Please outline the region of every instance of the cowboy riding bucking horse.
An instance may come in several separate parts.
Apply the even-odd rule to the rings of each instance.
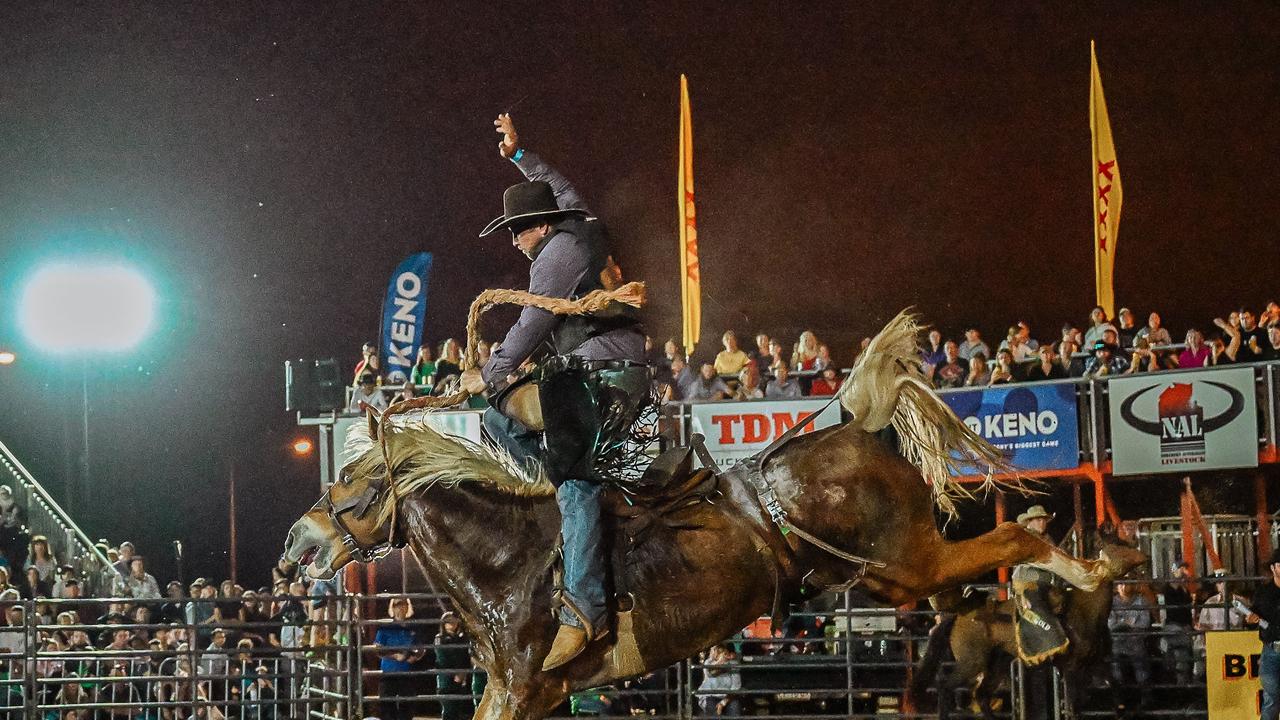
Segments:
[[[588,644],[607,633],[606,575],[601,515],[602,479],[593,465],[600,445],[628,432],[650,392],[642,326],[630,307],[614,302],[602,312],[589,315],[559,315],[534,307],[526,307],[483,369],[470,369],[462,375],[463,388],[474,394],[487,393],[490,406],[483,419],[486,434],[519,461],[539,460],[555,488],[562,517],[563,585],[558,632],[543,665],[544,671],[559,667],[580,654]],[[511,116],[501,113],[493,124],[502,137],[498,151],[521,170],[527,181],[508,187],[503,196],[503,214],[482,230],[481,238],[508,229],[514,246],[531,260],[529,292],[545,297],[578,299],[593,291],[612,289],[620,284],[620,273],[612,260],[604,223],[592,216],[574,186],[539,157],[520,145]],[[542,358],[534,372],[516,377],[521,366],[539,354]],[[528,406],[535,405],[541,422],[529,419]]]

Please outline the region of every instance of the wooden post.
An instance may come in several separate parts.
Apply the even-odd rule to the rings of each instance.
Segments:
[[[1073,548],[1073,554],[1077,557],[1082,556],[1085,551],[1083,537],[1083,512],[1082,491],[1078,477],[1073,480],[1072,486],[1074,519],[1073,530],[1075,537]]]
[[[1095,468],[1091,472],[1094,484],[1095,519],[1097,527],[1101,527],[1105,522],[1107,515],[1107,503],[1105,483],[1103,474]]]
[[[1271,523],[1268,508],[1265,473],[1260,469],[1254,474],[1254,485],[1255,507],[1257,523],[1257,565],[1259,569],[1266,568],[1272,551],[1270,538],[1271,532]],[[1236,568],[1237,574],[1244,573],[1246,569]]]
[[[995,501],[995,523],[997,527],[1007,521],[1006,514],[1007,515],[1004,492],[997,490]],[[1009,568],[1001,566],[998,570],[998,581],[1001,586],[999,593],[1000,600],[1008,599],[1005,587],[1009,580]]]
[[[237,554],[236,497],[236,486],[235,465],[234,461],[229,461],[229,522],[230,546],[229,550],[230,572],[230,578],[233,583],[238,583],[237,570]]]

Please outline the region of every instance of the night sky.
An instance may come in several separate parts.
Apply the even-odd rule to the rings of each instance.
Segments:
[[[293,459],[287,445],[302,433],[283,409],[283,360],[338,355],[350,369],[364,340],[376,338],[381,298],[392,267],[411,251],[435,253],[428,317],[430,339],[461,336],[467,302],[485,287],[524,287],[528,264],[503,237],[475,239],[519,174],[496,154],[495,113],[512,111],[523,142],[563,169],[612,228],[626,275],[650,283],[649,324],[655,337],[678,333],[675,179],[678,76],[687,73],[692,93],[706,353],[724,328],[794,337],[809,327],[847,364],[855,344],[904,306],[914,305],[949,333],[976,322],[991,338],[1016,319],[1030,320],[1038,337],[1053,337],[1064,320],[1083,323],[1093,299],[1088,99],[1089,39],[1096,39],[1125,191],[1116,273],[1118,305],[1160,310],[1175,336],[1241,304],[1257,307],[1276,296],[1276,199],[1280,184],[1280,11],[1267,4],[1083,4],[1047,11],[1026,4],[770,5],[727,13],[725,3],[540,3],[536,11],[503,4],[206,4],[145,6],[6,3],[0,15],[0,346],[17,350],[20,362],[0,369],[0,436],[59,494],[79,420],[80,359],[47,357],[24,345],[14,323],[15,285],[42,259],[84,254],[130,259],[145,268],[162,294],[160,331],[130,356],[87,358],[92,402],[93,505],[77,515],[91,535],[136,540],[162,580],[173,575],[169,541],[182,538],[188,548],[188,575],[225,575],[227,467],[234,461],[239,474],[242,579],[261,583],[290,523],[318,494],[318,462]],[[498,315],[486,330],[492,339],[505,330]]]

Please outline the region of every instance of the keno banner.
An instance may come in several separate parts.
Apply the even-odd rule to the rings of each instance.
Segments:
[[[723,402],[693,403],[689,406],[692,422],[692,432],[705,435],[707,448],[718,463],[727,464],[746,458],[765,448],[799,422],[828,403],[827,399],[815,400]],[[838,424],[841,420],[839,401],[831,404],[803,428],[803,433]]]
[[[1258,450],[1257,410],[1252,368],[1235,368],[1168,375],[1145,375],[1111,380],[1109,384],[1110,414],[1113,471],[1116,475],[1188,471],[1257,466]]]
[[[1079,464],[1078,417],[1074,385],[1066,383],[1020,386],[1000,386],[964,391],[947,392],[941,396],[961,420],[975,432],[1004,452],[1006,458],[1015,468],[1031,470],[1076,468]]]
[[[1262,646],[1257,631],[1217,631],[1205,633],[1205,655],[1207,706],[1208,717],[1214,720],[1255,720],[1259,717],[1261,708],[1261,685],[1259,679],[1259,662]]]
[[[428,277],[432,263],[431,253],[424,252],[411,255],[400,263],[393,274],[384,300],[380,352],[381,367],[387,384],[398,384],[408,380],[424,335]]]

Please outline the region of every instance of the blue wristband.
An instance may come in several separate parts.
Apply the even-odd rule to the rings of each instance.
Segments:
[[[511,159],[512,162],[519,162],[522,158],[524,156],[524,152],[523,148],[518,148],[512,156]]]

